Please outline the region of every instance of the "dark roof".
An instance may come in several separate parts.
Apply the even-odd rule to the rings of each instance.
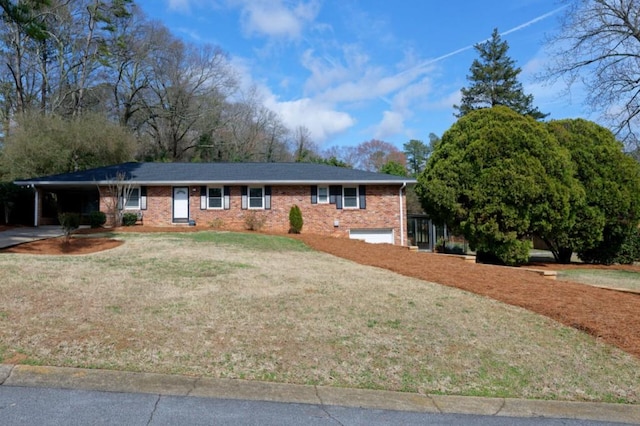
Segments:
[[[125,172],[127,178],[133,183],[148,185],[177,184],[290,184],[331,183],[340,184],[344,183],[361,184],[392,184],[415,183],[415,179],[313,163],[147,163],[130,162],[121,164],[74,172],[15,181],[19,185],[74,186],[112,182],[119,172]]]

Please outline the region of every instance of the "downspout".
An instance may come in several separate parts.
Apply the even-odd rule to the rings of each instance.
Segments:
[[[403,198],[403,189],[407,186],[406,182],[403,182],[403,183],[399,190],[399,198],[400,220],[401,246],[404,246],[404,231],[405,233],[404,226],[404,219]]]

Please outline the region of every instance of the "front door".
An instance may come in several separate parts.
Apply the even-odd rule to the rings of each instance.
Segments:
[[[188,222],[189,218],[189,187],[173,187],[173,222],[178,223],[184,223]]]

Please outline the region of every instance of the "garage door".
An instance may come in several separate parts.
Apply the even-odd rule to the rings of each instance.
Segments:
[[[351,239],[356,239],[363,240],[368,243],[384,243],[393,244],[394,240],[393,229],[351,229],[349,235]]]

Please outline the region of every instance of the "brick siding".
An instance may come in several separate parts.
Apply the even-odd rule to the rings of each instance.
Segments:
[[[300,207],[304,222],[302,233],[308,233],[348,237],[350,229],[394,229],[395,244],[401,244],[401,232],[404,236],[405,246],[407,241],[406,230],[406,215],[403,223],[404,230],[400,228],[399,186],[383,185],[366,185],[366,209],[337,209],[335,204],[311,204],[311,186],[275,186],[271,187],[271,210],[241,209],[241,186],[230,186],[230,209],[201,209],[200,186],[189,186],[189,218],[195,221],[198,226],[210,226],[215,229],[228,230],[246,230],[247,216],[254,215],[265,218],[262,230],[271,232],[286,233],[289,229],[289,212],[292,205],[296,204]],[[154,226],[172,226],[172,199],[173,187],[147,186],[147,209],[143,211],[145,225]],[[403,193],[402,204],[403,214],[406,214],[406,199]],[[106,205],[105,200],[101,198],[100,208],[103,212]]]

